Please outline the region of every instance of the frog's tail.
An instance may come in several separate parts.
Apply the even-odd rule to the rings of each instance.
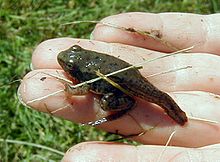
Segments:
[[[155,103],[157,104],[163,108],[168,115],[169,116],[179,124],[182,125],[184,125],[187,121],[188,120],[185,112],[181,110],[181,109],[173,99],[167,94],[163,92],[162,92],[160,96],[157,100],[159,100]]]
[[[181,109],[173,99],[166,93],[160,90],[153,85],[149,82],[145,80],[145,84],[141,84],[140,89],[138,88],[136,89],[136,93],[138,90],[139,97],[143,98],[143,99],[156,104],[162,107],[168,115],[170,117],[178,123],[178,124],[183,125],[188,121],[186,120],[188,120],[185,112],[181,110]]]

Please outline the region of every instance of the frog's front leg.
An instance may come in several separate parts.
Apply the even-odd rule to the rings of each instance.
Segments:
[[[98,120],[87,123],[87,125],[93,125],[91,126],[99,125],[103,123],[108,121],[112,121],[117,119],[123,116],[124,115],[133,108],[136,102],[135,99],[125,94],[120,95],[116,95],[112,93],[108,93],[108,94],[103,95],[102,99],[101,97],[99,104],[100,103],[101,108],[105,111],[112,111],[116,113],[114,113],[109,115]]]
[[[65,91],[70,94],[73,95],[84,95],[88,94],[89,90],[90,90],[90,86],[88,84],[84,84],[84,85],[78,87],[74,87],[68,84],[65,84]]]

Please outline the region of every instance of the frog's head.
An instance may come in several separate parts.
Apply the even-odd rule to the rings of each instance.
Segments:
[[[74,71],[78,69],[78,64],[76,64],[80,61],[81,57],[82,48],[81,47],[77,45],[73,45],[73,46],[66,50],[59,53],[57,57],[58,62],[62,68],[63,68],[65,72],[69,73],[73,73]]]

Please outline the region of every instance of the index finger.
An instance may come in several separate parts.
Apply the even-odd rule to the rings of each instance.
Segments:
[[[146,13],[141,13],[136,12],[132,13],[125,13],[107,17],[101,21],[107,23],[120,27],[128,28],[130,31],[125,31],[106,25],[98,24],[94,30],[92,34],[92,38],[100,41],[120,43],[141,47],[158,51],[167,52],[174,51],[174,48],[181,49],[189,47],[195,45],[193,52],[204,52],[216,54],[220,54],[220,48],[219,50],[220,40],[220,14],[206,15],[201,15],[185,13],[162,13],[158,14]],[[151,37],[144,35],[133,32],[132,30],[137,30],[142,32],[149,33],[158,39],[149,38]],[[169,47],[166,43],[170,44],[173,48]]]

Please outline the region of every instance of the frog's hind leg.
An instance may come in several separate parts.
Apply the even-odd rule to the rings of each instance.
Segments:
[[[117,119],[121,117],[127,113],[134,107],[136,102],[135,99],[125,94],[123,95],[116,95],[112,93],[107,93],[109,94],[106,94],[101,98],[99,103],[100,103],[101,108],[105,111],[111,111],[116,113],[114,113],[109,115],[98,120],[89,122],[83,125],[90,125],[94,126],[99,125],[108,121],[112,121]]]
[[[100,104],[101,108],[105,111],[117,111],[126,110],[131,108],[134,107],[134,106],[136,102],[134,98],[125,94],[124,93],[119,95],[112,93],[108,93],[104,95],[103,96],[100,100]]]

